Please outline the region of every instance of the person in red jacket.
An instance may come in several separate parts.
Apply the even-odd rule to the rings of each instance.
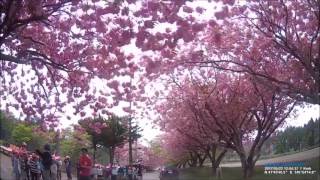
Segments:
[[[80,155],[79,162],[80,169],[79,176],[79,180],[90,180],[92,165],[92,161],[88,153],[88,150],[86,148],[82,148],[81,150],[82,154]]]

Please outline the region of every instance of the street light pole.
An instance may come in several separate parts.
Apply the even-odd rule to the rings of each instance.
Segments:
[[[132,119],[130,115],[129,120],[129,165],[132,165],[133,160],[132,155],[132,131],[131,133],[132,129]]]
[[[132,99],[130,99],[130,109],[129,124],[129,165],[131,166],[133,164],[132,151],[132,113],[131,115],[132,111]],[[130,88],[131,90],[132,82],[132,78],[130,78]]]

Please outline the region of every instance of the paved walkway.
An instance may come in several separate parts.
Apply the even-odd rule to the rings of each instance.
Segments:
[[[145,173],[143,176],[143,180],[159,180],[159,173],[160,172],[157,171],[153,172]]]
[[[1,152],[0,154],[0,179],[3,180],[13,180],[12,168],[11,161],[10,157],[7,156],[2,154]]]
[[[258,160],[256,164],[257,165],[264,165],[268,163],[293,162],[303,161],[320,157],[320,147],[297,153],[289,155],[286,155],[278,157],[267,159]],[[228,162],[230,163],[225,163],[221,164],[221,167],[241,167],[241,163],[239,162]],[[206,164],[206,166],[210,166],[212,164]]]

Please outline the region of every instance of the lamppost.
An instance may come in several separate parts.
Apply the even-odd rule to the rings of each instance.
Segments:
[[[129,165],[131,166],[133,162],[132,153],[132,119],[130,115],[129,120]],[[130,103],[130,110],[131,108],[131,101]]]
[[[130,110],[129,114],[130,112],[129,119],[129,165],[131,166],[133,164],[132,151],[132,140],[133,142],[132,133],[132,97],[130,96],[131,97],[130,99],[129,106]],[[132,80],[132,76],[130,79],[130,94],[131,92]]]

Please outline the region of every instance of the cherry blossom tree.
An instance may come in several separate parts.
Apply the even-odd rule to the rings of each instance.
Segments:
[[[162,73],[173,72],[183,74],[185,69],[191,69],[196,66],[214,68],[225,71],[226,76],[219,79],[220,83],[206,85],[212,88],[218,86],[220,90],[213,90],[207,101],[202,104],[215,127],[211,128],[215,133],[220,133],[224,140],[223,146],[234,149],[240,156],[242,163],[245,177],[250,177],[255,163],[258,158],[262,145],[270,136],[285,120],[290,114],[296,104],[295,100],[319,105],[319,54],[318,50],[319,44],[319,6],[317,1],[281,1],[277,2],[255,1],[249,1],[241,5],[231,2],[232,8],[227,6],[223,7],[221,12],[216,13],[214,19],[210,19],[202,34],[191,41],[180,46],[176,50],[176,55],[166,56],[159,58],[161,62],[157,71]],[[249,156],[244,151],[244,144],[250,142]],[[230,71],[238,73],[237,75],[233,74],[229,76]],[[214,112],[219,114],[221,120],[217,117]],[[220,96],[220,91],[227,96]],[[175,63],[172,67],[170,63]],[[230,102],[231,98],[235,102]]]
[[[166,151],[162,145],[163,141],[161,137],[162,136],[159,136],[149,142],[146,148],[143,148],[143,164],[147,166],[155,168],[164,165],[166,162],[167,156]]]
[[[134,61],[135,55],[124,50],[131,44],[141,51],[160,51],[175,47],[179,38],[189,42],[204,25],[193,21],[179,15],[180,8],[190,13],[183,0],[175,1],[140,1],[130,0],[109,2],[100,0],[79,1],[75,0],[63,0],[55,1],[51,0],[31,1],[6,0],[0,2],[0,41],[1,79],[2,87],[0,91],[2,102],[2,108],[13,108],[20,111],[27,118],[36,117],[57,126],[56,120],[60,118],[55,112],[63,112],[66,104],[74,103],[75,114],[91,117],[82,110],[87,105],[94,111],[95,115],[101,110],[105,114],[110,107],[118,106],[119,101],[133,99],[126,92],[133,89],[129,83],[119,81],[116,77],[132,77],[134,73],[138,71],[140,64]],[[97,92],[91,85],[95,78],[102,79],[104,84],[112,91]],[[141,58],[145,68],[148,73],[155,71],[158,63],[154,60],[149,58]],[[177,29],[169,28],[164,32],[154,30],[157,25],[166,23],[177,24]],[[186,32],[179,29],[188,29],[189,36]]]
[[[224,155],[227,151],[226,148],[220,146],[221,137],[211,129],[216,128],[213,120],[206,113],[204,103],[205,100],[209,95],[205,93],[214,90],[213,87],[209,88],[205,86],[201,85],[200,78],[196,79],[184,78],[180,84],[176,79],[171,79],[169,84],[173,85],[173,86],[170,92],[166,97],[166,101],[160,104],[157,108],[160,115],[160,119],[158,123],[163,131],[167,132],[167,141],[173,143],[172,147],[176,148],[177,144],[180,144],[182,152],[185,152],[181,157],[180,163],[184,164],[188,162],[190,166],[196,166],[198,163],[201,167],[205,159],[209,158],[212,165],[213,172],[216,172],[216,169],[219,165]],[[210,80],[206,79],[204,81],[210,82]],[[168,140],[171,138],[177,141]],[[180,156],[174,155],[175,158]]]
[[[206,109],[214,121],[217,127],[220,127],[216,131],[223,139],[225,146],[230,148],[237,152],[240,157],[245,178],[249,178],[253,175],[253,171],[255,163],[259,158],[261,149],[264,143],[275,131],[280,126],[281,126],[293,110],[295,106],[296,102],[289,98],[280,94],[279,92],[266,89],[255,83],[247,79],[243,79],[241,77],[234,80],[230,79],[228,80],[229,84],[218,85],[214,96],[210,96],[210,99],[205,104]],[[249,151],[245,152],[245,147],[249,147]]]
[[[255,163],[259,158],[261,149],[266,140],[274,133],[277,128],[281,126],[292,112],[297,102],[279,92],[280,91],[271,90],[258,83],[249,76],[239,76],[235,74],[227,74],[223,72],[214,73],[214,76],[209,76],[201,70],[202,73],[191,80],[188,78],[182,79],[182,83],[178,84],[179,88],[173,89],[165,99],[165,103],[158,107],[162,115],[159,121],[163,128],[168,129],[169,133],[173,131],[173,139],[181,140],[183,136],[188,140],[184,143],[191,147],[189,143],[195,138],[197,143],[209,141],[209,145],[213,145],[234,150],[240,157],[245,178],[250,178],[253,174],[253,170]],[[196,115],[195,118],[190,118],[188,114]],[[200,147],[207,147],[206,144],[201,144]],[[177,86],[177,80],[173,83]],[[182,132],[178,135],[177,136],[177,132]],[[203,127],[198,129],[199,125]],[[204,134],[207,136],[198,136]],[[202,137],[200,142],[198,138]],[[245,150],[249,147],[249,151]],[[180,130],[178,128],[185,128]]]
[[[165,157],[163,153],[164,151],[160,145],[154,142],[148,143],[148,145],[147,146],[138,142],[133,146],[133,150],[134,158],[133,156],[134,162],[135,163],[140,163],[144,166],[148,168],[155,168],[164,165],[166,157]],[[117,147],[115,150],[115,158],[119,164],[124,165],[128,164],[129,154],[129,149],[127,143],[123,146]]]
[[[319,1],[314,0],[308,1],[302,1],[298,0],[292,1],[282,0],[280,1],[248,1],[241,3],[234,4],[222,17],[220,13],[216,14],[216,19],[209,20],[210,28],[206,28],[202,36],[195,40],[191,52],[184,55],[189,58],[184,62],[195,63],[201,66],[208,66],[220,69],[234,72],[250,74],[258,82],[271,89],[277,89],[288,96],[299,101],[314,104],[320,104],[319,97],[320,78],[319,41],[320,24],[319,13]]]
[[[188,162],[190,166],[195,166],[196,164],[197,159],[196,158],[192,159],[191,158],[189,153],[191,152],[191,148],[189,148],[185,142],[186,138],[180,134],[176,133],[172,132],[174,133],[167,133],[162,135],[161,137],[163,141],[161,145],[165,150],[167,155],[164,159],[166,163],[175,164],[179,167],[180,166],[181,166],[185,167]]]

